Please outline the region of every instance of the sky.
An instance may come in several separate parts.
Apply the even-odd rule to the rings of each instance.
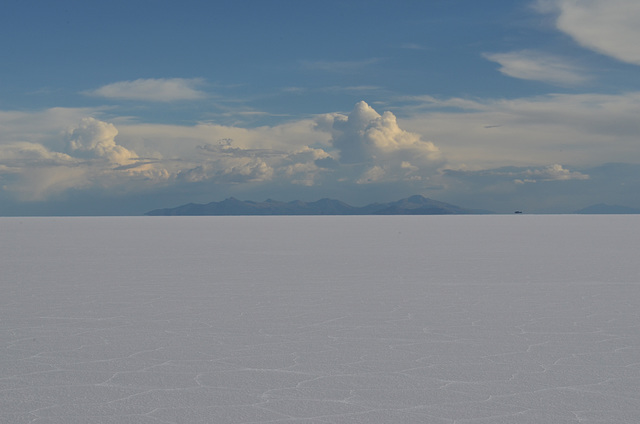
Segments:
[[[355,205],[396,200],[416,194],[462,206],[504,212],[566,213],[600,202],[640,208],[640,26],[640,3],[636,0],[538,0],[324,1],[254,0],[215,1],[113,0],[108,2],[7,0],[0,21],[0,215],[139,215],[151,209],[222,200],[231,196],[244,200],[317,200],[328,196]]]

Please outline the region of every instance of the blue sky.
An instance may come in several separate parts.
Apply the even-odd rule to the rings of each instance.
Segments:
[[[0,215],[140,214],[148,210],[191,202],[208,202],[234,196],[243,199],[315,200],[326,196],[356,204],[395,200],[415,193],[469,207],[500,211],[565,212],[601,202],[640,207],[640,118],[640,27],[640,4],[633,0],[442,1],[147,1],[7,1],[0,18]]]

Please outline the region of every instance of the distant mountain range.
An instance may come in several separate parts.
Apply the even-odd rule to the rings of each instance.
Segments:
[[[587,207],[576,211],[573,213],[580,214],[640,214],[640,209],[625,206],[615,205],[608,205],[603,203],[592,205]]]
[[[337,200],[325,198],[314,202],[293,201],[289,202],[282,202],[269,199],[263,202],[243,201],[231,197],[220,202],[213,202],[206,204],[199,204],[191,203],[173,208],[158,209],[150,211],[144,214],[150,216],[202,216],[211,215],[215,216],[236,215],[438,215],[461,214],[491,214],[491,211],[468,209],[423,197],[418,194],[410,197],[393,202],[385,203],[375,203],[360,207],[356,207]]]

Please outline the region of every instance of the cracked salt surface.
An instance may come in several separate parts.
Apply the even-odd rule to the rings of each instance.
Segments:
[[[449,423],[640,423],[640,216],[423,216],[419,217],[173,217],[101,218],[0,218],[0,423]]]

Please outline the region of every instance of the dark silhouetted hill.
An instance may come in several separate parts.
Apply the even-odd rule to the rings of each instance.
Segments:
[[[232,197],[219,202],[213,202],[206,204],[199,204],[191,203],[173,208],[158,209],[150,211],[144,214],[150,216],[185,216],[208,215],[218,216],[231,215],[434,215],[457,214],[485,214],[493,212],[480,210],[468,209],[416,195],[408,198],[388,203],[375,203],[361,207],[355,207],[340,201],[326,198],[313,202],[294,201],[290,202],[282,202],[269,199],[263,202],[242,201]]]

